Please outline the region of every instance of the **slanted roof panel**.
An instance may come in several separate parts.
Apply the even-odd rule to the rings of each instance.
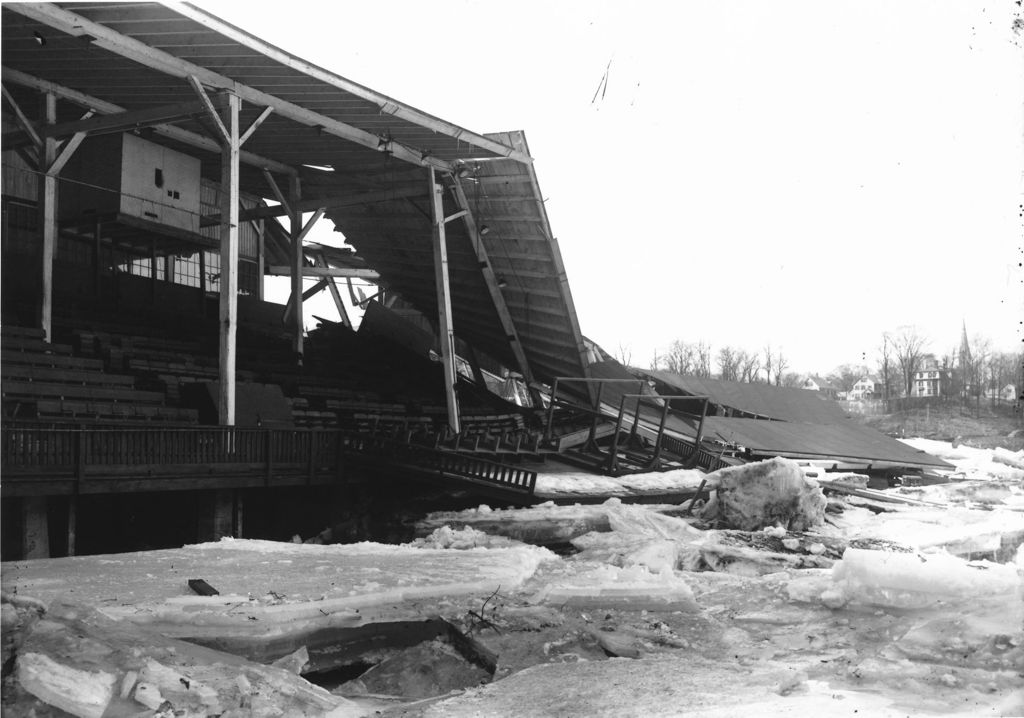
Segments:
[[[475,163],[470,176],[461,180],[476,225],[489,227],[481,239],[532,372],[541,380],[550,381],[557,376],[585,376],[583,343],[558,246],[551,234],[532,166],[512,160],[504,159]],[[400,200],[344,208],[327,214],[367,263],[381,274],[383,284],[395,290],[429,318],[437,316],[427,171],[398,166],[392,171],[377,172],[371,180],[380,188],[414,192]],[[516,364],[487,287],[465,223],[461,219],[445,224],[455,335],[512,368]],[[487,135],[527,153],[522,132]],[[445,215],[458,211],[449,191],[445,193]],[[323,177],[316,191],[327,192],[331,179]],[[515,206],[515,221],[507,221],[508,206]],[[454,179],[444,178],[447,187]],[[344,181],[343,171],[336,180]]]
[[[798,388],[778,387],[767,384],[734,382],[678,375],[672,372],[657,370],[647,370],[643,373],[683,393],[709,396],[714,403],[747,413],[784,421],[811,422],[831,422],[845,418],[847,414],[837,403],[822,398],[814,392]]]
[[[949,464],[938,458],[913,448],[872,429],[848,420],[830,424],[821,424],[711,417],[705,421],[705,437],[743,446],[760,455],[774,455],[797,458],[844,459],[862,460],[868,463],[885,463],[912,467],[953,468]]]

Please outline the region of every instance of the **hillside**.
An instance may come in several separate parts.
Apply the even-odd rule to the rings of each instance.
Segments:
[[[959,436],[959,443],[978,448],[992,448],[999,446],[1015,451],[1024,449],[1024,418],[1012,405],[993,407],[984,403],[978,407],[966,407],[957,402],[951,402],[886,414],[871,416],[853,416],[864,424],[889,435],[900,437],[920,437],[954,442]]]

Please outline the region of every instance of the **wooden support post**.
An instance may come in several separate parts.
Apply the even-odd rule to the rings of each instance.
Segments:
[[[443,188],[437,183],[435,170],[431,167],[428,173],[432,215],[432,233],[434,256],[435,280],[438,314],[439,341],[444,374],[444,388],[447,408],[449,429],[455,434],[460,433],[460,421],[458,405],[455,389],[457,378],[455,367],[455,353],[445,228],[445,219],[443,207]]]
[[[197,542],[215,541],[233,535],[234,505],[233,489],[220,489],[201,492],[199,499],[199,515]]]
[[[205,249],[200,249],[198,254],[199,262],[199,289],[200,315],[206,317],[206,266]]]
[[[292,259],[291,292],[293,301],[292,314],[293,330],[294,334],[293,343],[293,348],[299,364],[302,365],[304,323],[302,297],[304,256],[302,249],[302,215],[297,205],[301,199],[301,184],[298,176],[291,176],[289,180],[289,206],[290,234],[292,241]]]
[[[45,342],[52,342],[53,263],[57,234],[57,177],[50,170],[57,157],[57,139],[47,135],[42,141],[39,170],[44,173],[39,188],[40,225],[42,233],[40,264],[40,302],[38,324],[43,331]],[[45,123],[51,125],[56,123],[56,95],[47,92],[43,98],[44,105],[43,114]]]
[[[243,538],[244,499],[241,490],[233,490],[234,508],[233,534],[234,538]]]
[[[265,260],[265,220],[261,219],[253,223],[257,233],[258,237],[257,276],[258,274],[257,285],[257,297],[260,302],[264,301],[264,282]]]
[[[153,305],[157,306],[158,292],[157,286],[158,278],[158,272],[157,267],[158,261],[156,243],[155,237],[150,240],[150,244],[151,296]]]
[[[77,525],[78,499],[78,495],[70,495],[68,502],[67,535],[67,556],[75,556],[77,547]]]
[[[219,414],[221,425],[231,426],[235,424],[235,378],[236,361],[239,231],[239,151],[239,120],[240,98],[232,93],[225,93],[226,104],[224,120],[225,135],[222,139],[221,168],[220,282],[219,309],[219,377],[220,381]]]
[[[26,560],[50,557],[48,525],[48,498],[40,495],[22,498],[22,550],[23,556]]]
[[[97,219],[94,225],[94,241],[93,250],[94,272],[94,295],[98,298],[100,294],[102,277],[101,266],[102,257],[101,244],[101,222]]]

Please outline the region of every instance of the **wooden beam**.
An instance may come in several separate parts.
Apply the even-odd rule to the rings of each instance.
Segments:
[[[300,211],[305,212],[316,210],[322,207],[327,211],[353,206],[376,203],[400,199],[413,196],[423,196],[422,183],[420,187],[395,190],[387,190],[340,196],[336,198],[322,197],[299,201],[297,206]],[[240,217],[241,221],[285,216],[289,213],[285,205],[250,208],[241,212]],[[209,215],[201,218],[201,226],[209,226],[219,221],[219,215]],[[277,193],[273,189],[273,184],[271,188],[278,202]]]
[[[458,206],[464,208],[463,220],[486,286],[515,360],[519,371],[528,385],[533,382],[533,376],[517,330],[495,274],[475,219],[469,209],[469,203],[458,176],[452,175],[452,189]]]
[[[292,211],[290,201],[283,193],[270,171],[263,169],[263,175],[270,189],[276,200],[280,203],[281,213],[268,216],[292,216]],[[250,218],[247,215],[246,219]]]
[[[301,276],[308,277],[333,278],[344,278],[363,279],[369,281],[376,281],[381,278],[376,270],[364,268],[336,267],[323,267],[303,265],[301,269]],[[292,276],[292,267],[283,265],[271,265],[266,268],[266,274],[272,276]]]
[[[264,301],[264,282],[265,252],[266,248],[265,225],[263,220],[260,220],[251,222],[257,234],[258,240],[257,273],[257,284],[258,293],[257,297],[259,301]]]
[[[40,256],[40,306],[39,325],[44,333],[44,341],[53,343],[52,328],[53,264],[57,234],[57,176],[47,170],[55,164],[57,157],[57,139],[52,137],[47,137],[42,140],[40,151],[40,170],[45,172],[39,184],[39,198],[40,224],[42,231],[42,242]],[[54,124],[56,120],[56,96],[47,92],[43,97],[43,115],[45,124]]]
[[[326,209],[322,207],[317,209],[313,216],[310,218],[302,228],[297,239],[297,241],[301,243],[306,237],[315,225],[325,214]]]
[[[193,76],[206,87],[230,91],[245,101],[260,106],[269,107],[285,118],[375,150],[379,149],[380,136],[345,123],[244,84],[212,70],[195,64],[120,33],[108,26],[94,22],[65,8],[49,3],[11,3],[4,6],[19,14],[75,37],[90,36],[92,46],[105,50],[172,77],[184,79]],[[415,164],[426,164],[448,171],[452,164],[430,157],[424,159],[422,151],[391,140],[389,150],[394,158]]]
[[[86,137],[86,133],[82,132],[78,132],[68,139],[61,148],[57,157],[47,171],[52,174],[59,175],[63,168]],[[85,113],[83,119],[88,119],[94,112],[90,110]]]
[[[330,278],[327,285],[342,321],[347,328],[352,329],[353,327],[351,320],[345,307],[336,283],[336,279]]]
[[[258,128],[269,116],[273,111],[273,107],[265,107],[261,113],[250,125],[244,132],[240,138],[239,143],[244,144],[253,134]]]
[[[29,138],[35,148],[38,150],[42,148],[42,139],[30,120],[28,119],[6,87],[0,86],[3,98],[7,100],[13,111],[17,123]]]
[[[6,67],[2,67],[2,80],[54,94],[60,98],[97,111],[102,114],[120,113],[127,111],[123,107],[64,86]],[[221,147],[215,140],[169,125],[156,125],[151,129],[157,134],[192,147],[213,153],[219,153]],[[288,175],[297,173],[297,169],[281,162],[249,152],[240,151],[240,161],[248,165],[269,170]]]
[[[460,433],[460,420],[458,402],[455,389],[457,380],[455,364],[455,354],[445,228],[443,202],[443,188],[437,184],[435,173],[432,167],[428,174],[428,179],[431,198],[432,232],[434,255],[435,283],[438,313],[439,340],[444,377],[444,390],[447,408],[449,429],[455,434]]]
[[[105,114],[75,121],[60,123],[44,129],[44,134],[48,136],[61,137],[70,136],[81,132],[92,135],[115,133],[183,120],[202,114],[206,109],[201,101],[194,101],[135,111],[124,111],[112,114]]]
[[[321,291],[327,288],[327,286],[330,280],[326,278],[320,280],[310,288],[306,290],[301,294],[304,301],[309,299]]]
[[[173,3],[172,7],[176,12],[193,20],[236,42],[301,73],[368,101],[377,104],[382,114],[389,114],[501,156],[525,163],[532,163],[532,157],[517,149],[472,132],[397,102],[391,98],[334,74],[283,51],[206,12],[193,4]]]
[[[288,201],[292,209],[289,213],[290,223],[290,236],[292,244],[291,293],[294,300],[292,316],[293,324],[293,348],[300,365],[302,364],[304,323],[303,319],[302,286],[304,259],[301,237],[303,227],[302,222],[302,214],[296,208],[301,198],[301,182],[298,176],[291,176],[289,180],[289,194]]]
[[[239,124],[240,98],[230,93],[225,93],[226,115],[220,126],[225,130],[221,161],[221,244],[220,251],[221,265],[219,315],[219,416],[221,425],[234,427],[236,414],[236,399],[235,374],[237,354],[237,299],[238,295],[239,213],[240,174],[239,167]]]
[[[200,100],[201,111],[204,111],[207,117],[214,125],[221,138],[222,142],[229,143],[238,141],[237,136],[233,138],[218,113],[218,110],[210,99],[201,83],[196,76],[190,74],[187,78]]]
[[[321,282],[325,282],[331,294],[340,318],[347,328],[352,329],[352,324],[347,312],[336,284],[336,278],[326,278]],[[317,253],[317,266],[328,267],[329,265],[323,251]]]

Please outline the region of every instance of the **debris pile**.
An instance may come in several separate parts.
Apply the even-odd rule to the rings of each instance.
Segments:
[[[492,510],[488,507],[431,515],[419,524],[419,539],[401,547],[376,544],[322,545],[230,540],[167,551],[4,564],[3,703],[13,716],[62,710],[73,715],[317,715],[448,716],[491,714],[587,716],[621,714],[714,716],[857,712],[862,715],[948,714],[953,705],[964,715],[1024,714],[1024,547],[1024,476],[1004,454],[945,447],[973,465],[949,483],[872,492],[862,477],[821,473],[815,482],[791,461],[775,460],[719,471],[701,479],[713,494],[705,505],[633,505],[612,498],[600,504]],[[216,589],[195,596],[196,576],[205,576]],[[561,555],[531,544],[558,546]]]

